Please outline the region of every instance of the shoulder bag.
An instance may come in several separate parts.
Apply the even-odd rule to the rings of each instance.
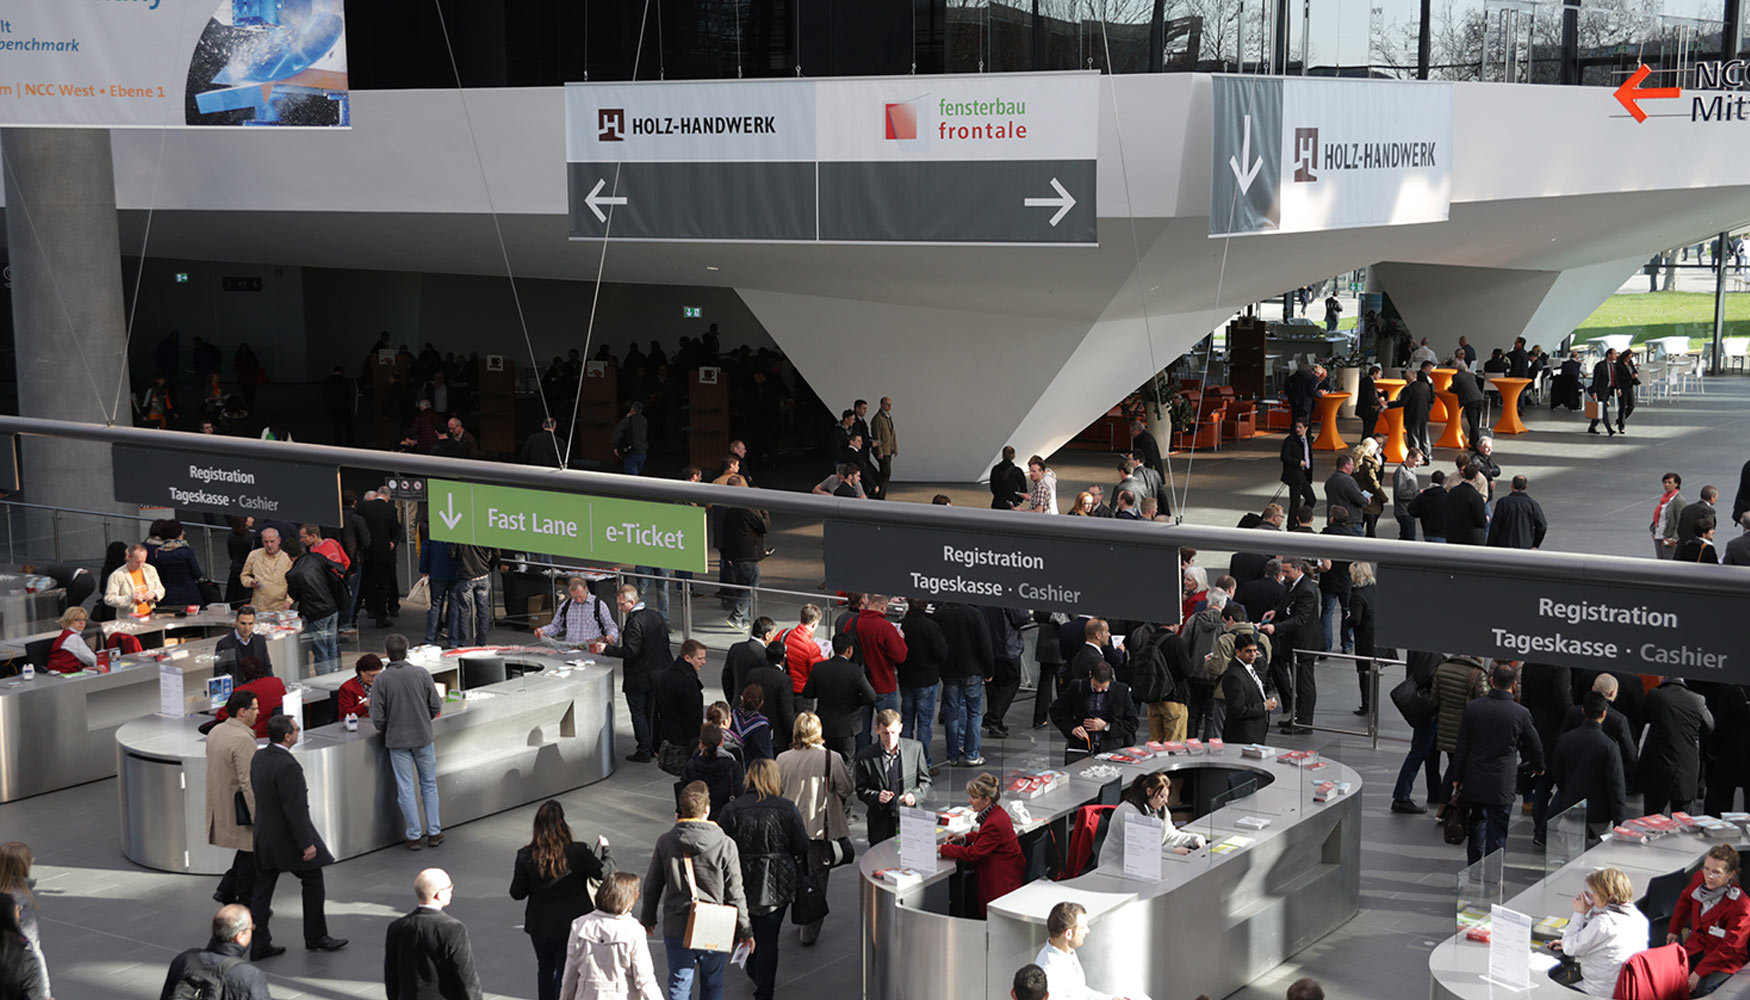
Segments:
[[[791,905],[791,922],[796,925],[808,925],[817,923],[825,918],[830,912],[825,894],[818,880],[804,867],[799,867],[796,877],[795,892]]]
[[[734,906],[701,900],[695,880],[692,856],[683,857],[683,865],[691,897],[683,941],[685,947],[694,950],[730,953],[735,945],[737,925],[737,910]]]
[[[1405,720],[1414,728],[1420,728],[1437,720],[1438,708],[1434,702],[1429,690],[1417,684],[1413,677],[1407,677],[1392,688],[1390,698]]]
[[[829,840],[825,844],[825,867],[829,869],[847,865],[854,860],[856,853],[849,835]],[[831,763],[835,751],[823,746],[826,755],[823,761],[823,773],[825,809],[844,809],[842,800],[831,791]]]

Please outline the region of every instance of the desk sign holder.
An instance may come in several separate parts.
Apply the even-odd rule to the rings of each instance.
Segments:
[[[1516,991],[1528,991],[1531,987],[1531,934],[1533,922],[1531,917],[1497,904],[1491,904],[1491,916],[1487,981],[1493,985]]]
[[[899,811],[899,845],[900,865],[926,876],[936,873],[938,865],[938,858],[936,838],[936,816],[933,810],[901,807]]]
[[[1137,814],[1130,817],[1124,825],[1124,877],[1150,882],[1159,882],[1161,878],[1164,824],[1161,820]]]

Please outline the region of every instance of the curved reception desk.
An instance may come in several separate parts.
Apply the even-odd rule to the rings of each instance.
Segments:
[[[874,846],[860,858],[864,996],[870,1000],[938,996],[1007,999],[1015,970],[1032,961],[1047,940],[1046,917],[1056,902],[1075,901],[1086,906],[1091,931],[1079,955],[1092,988],[1103,993],[1152,998],[1230,994],[1351,918],[1359,909],[1360,777],[1334,759],[1244,759],[1238,746],[1217,753],[1159,758],[1130,765],[1087,760],[1067,768],[1068,782],[1024,803],[1032,820],[1016,824],[1031,881],[988,905],[986,920],[963,916],[972,881],[943,860],[934,874],[900,888],[877,873],[899,866],[897,840]],[[1185,857],[1162,850],[1159,880],[1145,880],[1098,868],[1064,881],[1052,881],[1074,814],[1083,805],[1114,804],[1133,778],[1158,769],[1173,776],[1173,808],[1180,831],[1202,834],[1210,845]],[[1340,795],[1321,788],[1326,782],[1348,784]]]
[[[433,723],[444,826],[449,827],[601,780],[613,772],[614,669],[520,648],[467,650],[413,661],[452,691],[462,682],[462,698],[449,700]],[[206,738],[197,731],[205,716],[182,718],[140,717],[117,730],[111,760],[118,763],[123,855],[136,863],[163,871],[215,874],[229,869],[231,852],[209,846],[205,833]],[[402,842],[404,829],[387,752],[369,719],[360,719],[357,731],[348,731],[343,721],[306,730],[294,751],[306,772],[313,823],[338,860]],[[339,686],[351,673],[315,678],[317,686]]]

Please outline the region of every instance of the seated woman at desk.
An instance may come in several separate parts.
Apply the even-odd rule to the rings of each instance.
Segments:
[[[1678,898],[1668,931],[1667,943],[1682,941],[1688,957],[1690,972],[1690,996],[1708,996],[1746,963],[1746,943],[1750,936],[1750,902],[1739,883],[1741,861],[1738,852],[1729,845],[1721,844],[1709,849],[1703,864]]]
[[[1132,817],[1143,817],[1160,820],[1162,824],[1162,846],[1182,856],[1205,846],[1207,841],[1201,834],[1178,832],[1167,809],[1171,786],[1167,771],[1157,771],[1135,778],[1112,813],[1106,838],[1101,847],[1098,868],[1111,874],[1121,874],[1123,870],[1125,828]]]
[[[75,606],[66,611],[60,618],[62,633],[53,643],[45,665],[45,670],[65,674],[96,667],[95,653],[81,635],[88,622],[88,614],[84,608]]]
[[[969,805],[976,813],[973,832],[963,835],[953,835],[938,849],[942,858],[973,863],[978,895],[973,905],[973,915],[980,919],[985,917],[988,903],[1020,887],[1024,882],[1025,862],[1011,818],[999,804],[1000,788],[997,778],[990,773],[983,773],[965,784]]]
[[[1591,996],[1611,997],[1623,962],[1646,947],[1648,940],[1648,920],[1633,902],[1634,890],[1626,874],[1615,868],[1604,868],[1590,872],[1585,879],[1585,889],[1573,898],[1573,913],[1560,940],[1551,943],[1550,948],[1579,965],[1580,980],[1569,984],[1571,988]]]
[[[384,667],[382,660],[376,654],[366,653],[359,657],[355,665],[355,677],[344,682],[337,691],[337,717],[343,720],[349,715],[354,715],[361,719],[369,719],[369,692]]]
[[[236,686],[235,691],[247,690],[256,693],[259,710],[255,731],[258,738],[267,738],[267,724],[271,717],[279,714],[286,691],[285,682],[267,673],[265,665],[256,657],[245,657],[240,660],[238,675],[244,682]],[[215,713],[216,721],[223,722],[228,716],[222,707]]]

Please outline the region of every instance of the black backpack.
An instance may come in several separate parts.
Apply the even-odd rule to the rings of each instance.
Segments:
[[[229,971],[244,961],[241,957],[215,958],[212,953],[197,948],[185,952],[181,978],[177,980],[168,995],[173,1000],[222,1000],[226,997],[225,980]]]
[[[1133,699],[1140,704],[1163,701],[1174,695],[1177,688],[1176,680],[1169,667],[1163,646],[1168,639],[1176,637],[1168,630],[1149,625],[1143,625],[1132,631],[1125,641],[1127,671]]]

